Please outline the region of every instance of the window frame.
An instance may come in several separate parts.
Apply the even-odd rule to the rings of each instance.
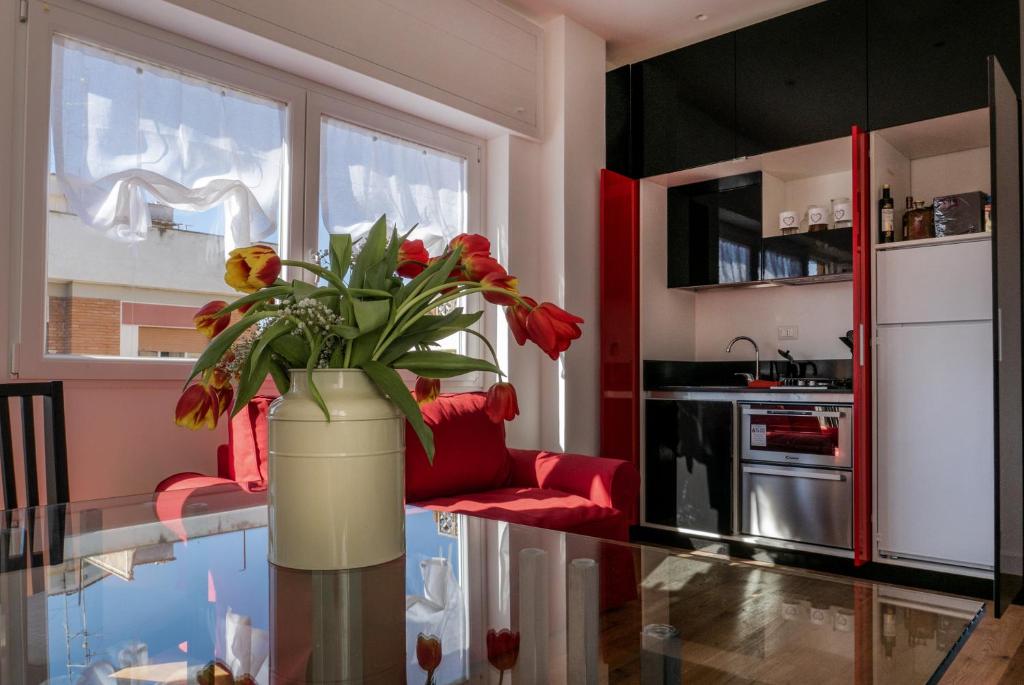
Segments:
[[[287,108],[286,188],[281,199],[281,250],[288,257],[306,258],[317,246],[319,215],[319,119],[323,114],[467,159],[468,226],[484,227],[484,141],[474,137],[251,60],[171,32],[71,0],[52,0],[50,4],[29,3],[29,17],[19,71],[26,103],[16,129],[23,132],[14,154],[23,172],[16,197],[20,197],[15,209],[12,254],[21,254],[20,264],[12,264],[11,284],[14,294],[11,315],[12,375],[23,379],[44,378],[123,380],[184,380],[193,360],[123,358],[80,355],[50,355],[46,353],[47,273],[47,196],[52,44],[56,33],[133,56],[283,103]],[[485,374],[477,373],[445,381],[444,389],[453,391],[483,388]],[[494,333],[493,312],[487,311],[479,324],[481,333]],[[479,356],[487,351],[471,336],[467,353]],[[307,277],[305,273],[287,268],[285,278]]]

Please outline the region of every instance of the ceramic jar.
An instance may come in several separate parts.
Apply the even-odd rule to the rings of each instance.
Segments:
[[[331,418],[329,423],[310,393],[306,370],[292,370],[290,390],[272,403],[269,409],[268,446],[269,478],[269,560],[276,565],[294,569],[333,570],[360,568],[389,562],[404,554],[404,452],[405,418],[398,408],[359,370],[326,369],[313,371],[314,382],[329,410]]]

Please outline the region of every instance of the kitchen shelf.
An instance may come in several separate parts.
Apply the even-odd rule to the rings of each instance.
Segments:
[[[982,233],[976,233],[912,240],[908,240],[891,243],[879,243],[874,246],[875,251],[881,251],[903,249],[939,245],[990,240],[992,235],[989,231]]]

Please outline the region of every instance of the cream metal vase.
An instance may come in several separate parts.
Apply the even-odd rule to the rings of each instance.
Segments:
[[[290,390],[269,406],[269,560],[276,565],[293,569],[332,570],[359,568],[385,563],[404,555],[404,448],[405,420],[399,409],[359,370],[314,370],[314,381],[329,410],[332,419],[329,423],[310,393],[306,370],[292,370]]]

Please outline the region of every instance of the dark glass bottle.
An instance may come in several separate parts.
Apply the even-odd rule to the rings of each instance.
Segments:
[[[879,220],[880,242],[885,243],[891,243],[895,241],[894,210],[894,204],[889,184],[884,184],[882,190],[882,196],[879,201]]]

